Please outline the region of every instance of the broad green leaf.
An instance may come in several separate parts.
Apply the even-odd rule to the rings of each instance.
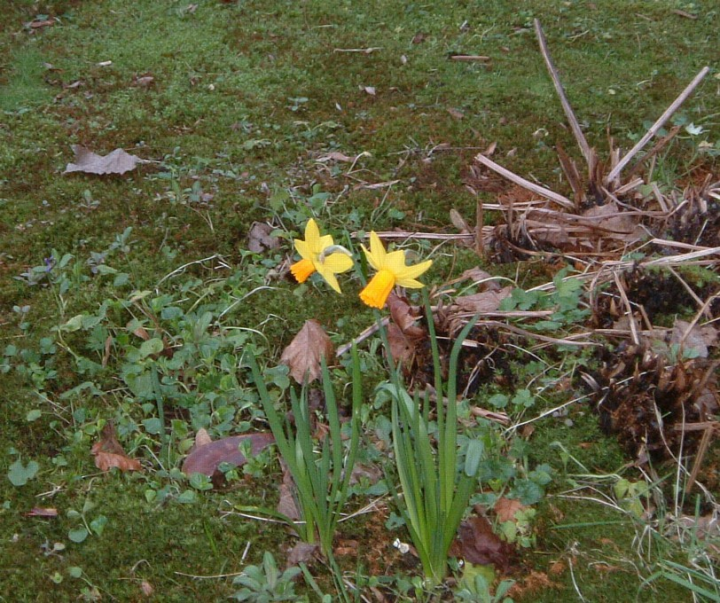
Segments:
[[[474,439],[468,443],[468,445],[465,462],[465,472],[468,477],[473,477],[477,474],[478,468],[484,452],[484,445],[482,440]]]
[[[84,526],[76,529],[70,530],[68,533],[68,537],[72,542],[77,543],[81,543],[85,541],[89,534],[88,530]]]
[[[151,355],[158,354],[164,349],[164,345],[161,339],[157,338],[153,338],[146,341],[144,341],[140,348],[140,354],[141,358],[145,358]]]
[[[96,535],[101,536],[108,521],[104,515],[100,515],[94,519],[90,523],[90,527]]]
[[[34,461],[29,461],[27,465],[23,465],[22,461],[19,459],[9,466],[8,478],[13,485],[17,487],[24,486],[27,482],[35,477],[39,469],[39,464]]]
[[[29,411],[26,415],[26,421],[29,422],[33,422],[40,418],[42,416],[42,412],[38,409],[34,409]]]

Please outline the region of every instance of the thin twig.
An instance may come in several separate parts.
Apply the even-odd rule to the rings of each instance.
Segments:
[[[665,123],[692,93],[709,71],[709,67],[705,66],[686,88],[666,110],[641,139],[618,163],[606,177],[604,182],[608,185],[616,179],[622,170],[631,160],[662,127]]]
[[[594,154],[582,132],[578,121],[574,114],[566,95],[557,71],[553,63],[548,50],[546,39],[541,26],[539,20],[535,18],[534,25],[540,48],[542,54],[565,113],[572,131],[587,163],[590,179],[594,169]]]
[[[481,163],[487,167],[495,171],[516,184],[528,190],[553,201],[569,209],[574,209],[575,205],[571,200],[559,194],[531,182],[513,173],[481,154],[476,155],[475,160]]]

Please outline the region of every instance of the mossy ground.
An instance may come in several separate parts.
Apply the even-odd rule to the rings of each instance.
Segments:
[[[3,344],[31,350],[59,324],[130,292],[91,272],[93,253],[105,253],[129,226],[133,231],[125,249],[113,249],[111,267],[129,275],[132,290],[150,290],[180,265],[216,255],[239,273],[263,270],[262,262],[249,267],[242,254],[252,222],[279,216],[286,231],[297,234],[302,227],[287,220],[294,210],[310,207],[332,228],[450,230],[450,208],[472,219],[476,202],[461,181],[472,156],[495,140],[506,167],[566,193],[553,146],[575,149],[531,29],[533,17],[541,20],[568,94],[592,144],[605,152],[608,133],[627,149],[705,64],[713,73],[682,109],[689,121],[705,126],[710,142],[718,141],[717,36],[720,15],[714,2],[633,1],[561,2],[354,2],[117,0],[100,2],[18,0],[0,7],[0,316]],[[156,601],[219,600],[233,592],[230,578],[193,579],[241,572],[246,542],[252,543],[247,561],[259,561],[266,549],[282,555],[286,532],[220,514],[224,499],[247,504],[277,497],[272,481],[251,481],[231,493],[199,492],[193,504],[146,502],[146,492],[164,477],[97,474],[86,444],[94,435],[86,423],[47,405],[25,379],[12,372],[2,375],[0,490],[0,598],[7,601],[92,599],[94,586],[106,600],[140,600],[143,579],[153,586]],[[527,568],[548,569],[557,559],[573,560],[576,580],[588,601],[633,601],[641,580],[629,561],[635,558],[631,533],[611,508],[549,500],[542,510],[537,548],[526,557]],[[355,297],[359,285],[348,282],[345,298],[329,297],[311,286],[301,303],[290,280],[272,280],[233,310],[234,325],[263,332],[272,361],[308,317],[317,317],[339,341],[348,341],[373,320]],[[550,420],[539,422],[532,440],[532,461],[552,463],[558,470],[556,491],[563,490],[563,469],[552,443],[558,441],[596,472],[615,472],[626,460],[613,441],[603,439],[588,408],[572,427]],[[75,143],[104,155],[118,147],[154,162],[122,176],[62,175]],[[61,296],[55,287],[31,286],[15,277],[49,258],[53,249],[76,256],[73,286]],[[66,536],[78,523],[65,515],[89,499],[109,521],[102,534],[75,545]],[[480,262],[469,250],[442,245],[432,282],[439,283]],[[674,177],[683,178],[699,163],[690,140],[679,140],[665,161]],[[533,591],[526,600],[577,601],[570,571],[551,577],[558,587]],[[60,350],[55,382],[43,388],[54,399],[83,380]],[[41,464],[37,478],[17,488],[4,477],[17,455]],[[189,266],[183,275],[212,282],[223,270],[210,262]],[[334,150],[353,156],[367,151],[354,168],[316,161]],[[94,406],[94,417],[113,416],[113,397],[79,400],[73,404]],[[61,512],[56,520],[27,517],[33,507],[55,507]],[[450,61],[452,53],[490,56],[490,63]],[[377,190],[357,186],[398,180],[397,184]],[[515,275],[515,267],[485,267],[491,272]],[[42,418],[28,422],[27,412],[41,407]],[[367,533],[361,518],[347,532]],[[82,567],[82,578],[69,577],[68,567]],[[330,194],[320,205],[311,199],[317,191]],[[277,268],[288,247],[266,265]],[[645,589],[638,600],[653,600],[652,590]],[[54,23],[34,29],[32,22],[46,19]],[[597,563],[620,569],[602,572]],[[688,597],[679,587],[674,600]],[[67,547],[52,553],[56,541]],[[698,16],[690,20],[675,9]]]

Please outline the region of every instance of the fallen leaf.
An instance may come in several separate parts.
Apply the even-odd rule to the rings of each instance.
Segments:
[[[467,562],[477,565],[485,565],[492,564],[505,574],[510,568],[511,560],[514,555],[514,548],[508,543],[503,541],[493,532],[491,524],[484,516],[474,516],[462,522],[458,530],[458,535],[451,548],[450,554],[462,558]]]
[[[387,306],[390,312],[391,317],[393,321],[403,332],[413,328],[415,323],[420,317],[420,312],[418,307],[411,306],[406,298],[399,296],[395,292],[391,292],[387,300]],[[424,330],[418,329],[422,332]]]
[[[343,539],[339,541],[338,545],[334,547],[334,555],[339,556],[355,555],[358,553],[359,543],[357,540],[345,540]]]
[[[691,530],[694,536],[703,540],[720,536],[720,521],[713,513],[702,516],[681,515],[677,519],[677,523],[681,525],[687,530]]]
[[[453,108],[448,108],[447,111],[452,117],[458,120],[462,120],[464,118],[465,114],[461,111],[457,109]]]
[[[307,377],[308,382],[318,379],[321,373],[321,357],[330,358],[333,353],[333,347],[329,337],[316,319],[306,320],[303,327],[282,353],[281,362],[287,365],[290,369],[290,374],[297,382],[302,384]]]
[[[285,463],[281,460],[282,469],[283,473],[282,478],[282,482],[279,488],[279,501],[276,510],[292,520],[300,520],[300,513],[296,499],[293,493],[295,489],[295,485],[292,476]]]
[[[484,62],[492,60],[490,56],[477,55],[452,54],[448,56],[451,60],[460,61],[467,61],[469,62],[476,61]]]
[[[355,463],[351,472],[349,484],[354,485],[360,483],[363,478],[367,479],[369,484],[376,484],[383,475],[383,471],[378,467],[371,464]]]
[[[399,296],[392,292],[388,298],[387,303],[392,320],[388,327],[388,339],[390,346],[390,353],[395,361],[402,364],[410,362],[414,357],[418,346],[426,337],[425,329],[414,325],[419,316],[417,309],[409,305],[406,299]]]
[[[110,357],[112,347],[113,339],[112,335],[108,335],[105,341],[104,348],[104,353],[101,364],[104,367],[106,367]]]
[[[32,517],[36,517],[53,518],[58,516],[58,512],[56,508],[34,508],[27,512],[25,516]]]
[[[513,287],[508,286],[498,291],[489,290],[470,295],[457,297],[454,302],[460,311],[475,314],[491,313],[497,311],[502,300],[511,295]]]
[[[323,162],[334,161],[352,163],[355,158],[348,156],[341,152],[333,151],[324,156],[317,159],[318,162]]]
[[[493,508],[500,522],[514,521],[516,513],[525,509],[527,507],[516,499],[511,499],[504,497],[500,497],[496,502]]]
[[[702,327],[695,325],[691,328],[691,324],[689,322],[677,319],[674,323],[670,339],[671,344],[681,344],[685,350],[694,350],[698,357],[707,358],[709,353],[708,348],[717,345],[718,334],[715,328],[711,325],[706,325]]]
[[[242,466],[247,460],[240,450],[240,445],[245,441],[250,441],[251,451],[255,455],[275,441],[271,433],[262,432],[235,436],[231,436],[218,440],[207,442],[204,436],[200,436],[200,443],[198,443],[199,433],[196,437],[196,444],[183,462],[182,472],[189,476],[195,473],[200,473],[211,477],[217,470],[220,463],[227,463],[236,466]]]
[[[298,542],[290,551],[288,555],[287,562],[288,567],[300,565],[298,564],[303,563],[307,564],[307,563],[317,557],[319,550],[319,544],[311,544],[304,542]]]
[[[195,443],[195,447],[200,447],[212,443],[212,440],[209,434],[205,428],[201,428],[196,432]]]
[[[140,76],[135,77],[133,81],[136,86],[143,87],[148,87],[154,84],[155,79],[154,76],[148,75]]]
[[[450,211],[450,219],[453,225],[458,230],[462,233],[471,233],[471,228],[459,212],[453,208]]]
[[[274,228],[266,223],[254,222],[252,225],[248,235],[248,249],[253,252],[257,253],[261,253],[267,250],[278,248],[280,244],[278,238],[272,235]]]
[[[143,580],[141,583],[141,589],[144,596],[148,597],[152,596],[154,592],[154,588],[153,587],[147,580]]]
[[[532,570],[530,573],[523,576],[521,580],[512,586],[507,594],[515,599],[527,597],[539,591],[543,591],[550,588],[557,589],[563,588],[560,584],[550,580],[546,573]]]
[[[104,427],[101,433],[101,439],[93,445],[91,452],[95,457],[95,464],[97,468],[104,472],[108,472],[111,468],[116,467],[122,471],[137,471],[142,469],[140,462],[136,459],[132,459],[125,454],[124,450],[117,440],[113,423],[107,423]]]
[[[55,19],[48,19],[44,20],[37,20],[24,24],[32,29],[38,29],[51,26],[55,24]]]
[[[69,163],[66,168],[64,173],[80,172],[99,175],[116,174],[123,174],[136,168],[138,164],[150,162],[127,153],[121,149],[117,149],[105,156],[99,155],[79,145],[73,145],[72,148],[75,154],[75,163]]]

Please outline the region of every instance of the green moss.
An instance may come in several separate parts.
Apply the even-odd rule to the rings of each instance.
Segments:
[[[77,313],[93,314],[104,301],[126,300],[133,290],[154,292],[162,279],[184,264],[184,272],[162,282],[156,294],[174,294],[182,308],[242,300],[216,327],[258,330],[270,366],[307,318],[318,318],[338,344],[352,340],[375,320],[357,298],[361,283],[351,277],[343,281],[344,297],[329,295],[323,284],[300,286],[282,277],[291,246],[255,257],[243,256],[252,221],[272,221],[283,231],[296,233],[313,213],[335,232],[395,228],[454,233],[447,214],[453,208],[473,223],[476,203],[463,183],[474,154],[497,141],[496,159],[510,169],[567,193],[552,146],[558,143],[577,154],[532,31],[533,18],[540,18],[571,102],[590,141],[604,157],[608,132],[627,149],[705,64],[715,67],[718,12],[710,0],[682,6],[699,18],[683,19],[672,1],[520,2],[375,3],[205,0],[193,3],[122,0],[106,3],[25,0],[7,5],[0,23],[0,238],[0,320],[3,345],[32,351]],[[228,577],[199,581],[183,574],[211,576],[240,571],[246,542],[253,543],[247,561],[259,562],[264,550],[281,550],[286,534],[218,513],[223,500],[273,501],[276,474],[229,493],[199,493],[196,505],[146,503],[145,491],[169,485],[179,491],[188,485],[158,475],[156,440],[137,426],[156,412],[124,393],[120,372],[125,358],[116,339],[108,365],[94,375],[79,372],[73,354],[62,347],[26,370],[44,384],[40,391],[14,369],[1,376],[0,509],[0,596],[12,600],[74,600],[89,583],[69,577],[68,569],[77,565],[106,598],[139,599],[141,580],[147,580],[163,600],[217,600],[234,592]],[[607,575],[594,570],[594,561],[613,556],[600,539],[603,529],[620,547],[619,558],[635,559],[626,528],[611,511],[598,515],[609,527],[564,528],[551,522],[551,510],[545,507],[536,564],[580,541],[583,562],[576,567],[587,600],[622,600],[642,582],[627,564]],[[578,406],[570,411],[571,427],[555,417],[538,422],[529,450],[531,464],[550,463],[561,476],[563,467],[554,442],[559,441],[590,470],[614,471],[625,462],[616,444],[600,433],[590,408]],[[517,280],[523,288],[548,281],[555,268],[544,263],[490,266],[466,248],[413,243],[423,254],[434,248],[435,265],[427,283],[440,284],[475,266]],[[141,476],[97,475],[89,453],[100,420],[121,417],[149,470]],[[119,147],[153,162],[123,176],[62,175],[75,143],[103,154]],[[80,507],[88,497],[109,520],[105,532],[78,545],[69,542],[67,509]],[[52,250],[75,256],[66,273],[72,285],[64,292],[47,281],[31,286],[16,277],[50,258]],[[705,125],[710,142],[720,137],[709,117],[716,109],[716,88],[706,81],[681,109],[691,121]],[[689,140],[672,147],[657,170],[669,182],[688,171]],[[24,487],[14,487],[4,476],[18,455],[41,464],[39,476]],[[111,310],[108,331],[119,337],[132,316],[153,324],[137,305]],[[64,343],[101,363],[106,339],[89,352],[87,332],[66,333]],[[597,508],[561,503],[566,523],[591,524]],[[91,379],[105,389],[103,396],[61,398],[65,390]],[[562,591],[538,592],[527,600],[577,600],[566,572]],[[127,285],[113,286],[113,277],[92,272],[103,253],[108,267],[130,276]],[[28,518],[24,513],[37,506],[58,508],[57,519]],[[317,160],[333,151],[359,157],[356,164]],[[457,62],[448,57],[453,53],[488,55],[490,62]],[[118,236],[132,227],[128,250],[108,252]],[[36,31],[24,25],[41,14],[58,20]],[[291,191],[284,208],[271,201],[278,191]],[[49,555],[44,543],[64,542],[66,550]],[[309,200],[317,190],[332,193],[319,204]],[[161,325],[168,337],[179,337],[169,320]],[[41,418],[28,423],[28,410],[41,410]],[[392,188],[366,187],[396,179]],[[13,307],[31,306],[24,319]],[[539,128],[547,129],[547,138],[532,137]]]

